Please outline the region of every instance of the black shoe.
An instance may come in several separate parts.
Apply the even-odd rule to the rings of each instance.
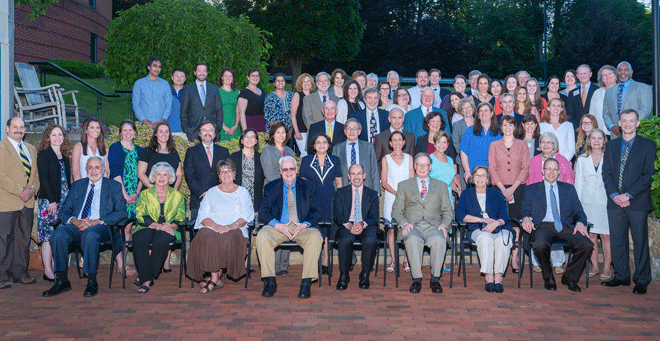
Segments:
[[[274,274],[277,276],[282,276],[283,274],[283,272],[282,271],[278,271]]]
[[[643,284],[636,284],[633,290],[633,293],[636,294],[646,294],[647,292],[647,285]]]
[[[410,287],[409,291],[412,293],[420,293],[421,289],[421,282],[413,282],[411,286]]]
[[[437,281],[433,281],[431,282],[430,283],[430,287],[433,293],[439,294],[443,292],[443,290],[439,282]]]
[[[618,279],[617,280],[616,278],[612,280],[607,282],[601,282],[601,285],[609,287],[628,286],[630,286],[630,280],[626,281]]]
[[[350,282],[350,278],[348,274],[340,274],[340,276],[336,286],[337,290],[346,290],[347,288],[348,283]]]
[[[544,288],[547,290],[557,290],[557,288],[555,280],[552,278],[548,280],[544,280]]]
[[[351,264],[349,268],[349,272],[353,270],[355,265],[356,264]]]
[[[170,269],[167,269],[163,268],[162,271],[164,273],[171,273],[172,271],[171,267]]]
[[[287,275],[288,273],[288,271],[286,270],[282,270],[280,271],[282,275]]]
[[[272,297],[277,291],[277,285],[275,281],[265,281],[264,286],[264,288],[262,292],[262,296],[267,297]]]
[[[303,282],[300,286],[300,290],[298,296],[298,298],[304,298],[302,299],[310,298],[311,296],[311,283]]]
[[[249,273],[254,273],[257,271],[252,268],[250,268],[249,271]]]
[[[496,283],[494,286],[494,292],[497,293],[503,293],[504,290],[503,285],[502,283]]]
[[[490,282],[485,284],[485,290],[490,293],[494,292],[495,285],[493,284],[495,283]]]
[[[69,281],[65,281],[57,280],[51,289],[48,290],[43,292],[42,295],[44,297],[52,297],[71,290],[71,285]]]
[[[322,266],[322,275],[327,275],[329,271],[328,270],[328,266]]]
[[[562,276],[561,282],[562,284],[567,286],[570,291],[577,292],[581,292],[581,289],[577,283],[568,279],[566,276]]]
[[[52,279],[48,277],[44,274],[42,278],[44,279],[42,280],[53,283],[55,282],[55,279]]]
[[[367,273],[363,272],[361,272],[360,275],[359,288],[364,289],[369,289],[370,285],[369,276]]]
[[[88,283],[83,294],[84,297],[92,297],[98,294],[98,285],[96,281],[88,281]]]

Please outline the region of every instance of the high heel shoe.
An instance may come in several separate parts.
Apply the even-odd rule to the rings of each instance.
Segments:
[[[43,276],[43,280],[50,282],[55,282],[55,279],[52,279],[48,277],[44,274]]]
[[[389,273],[393,273],[395,268],[395,263],[391,263],[391,265],[387,268],[387,272]]]
[[[403,265],[404,263],[404,272],[411,272],[411,269],[408,262],[404,262]]]

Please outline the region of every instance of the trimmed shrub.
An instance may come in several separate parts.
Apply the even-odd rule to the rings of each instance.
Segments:
[[[104,67],[101,65],[83,61],[64,59],[52,59],[47,61],[55,64],[81,78],[101,78],[105,77]],[[39,70],[44,73],[59,76],[69,76],[50,65],[39,65]]]
[[[648,138],[656,143],[656,148],[655,173],[652,177],[653,181],[651,185],[651,189],[655,212],[656,217],[660,217],[660,118],[656,116],[651,116],[641,121],[637,131],[639,135]]]

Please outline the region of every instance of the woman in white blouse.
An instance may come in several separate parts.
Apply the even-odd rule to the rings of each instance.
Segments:
[[[603,112],[605,93],[607,90],[618,83],[616,72],[616,68],[610,65],[605,65],[599,69],[597,77],[599,87],[593,94],[590,104],[589,114],[593,115],[596,118],[598,125],[606,135],[610,136],[610,132],[605,123],[603,117]]]
[[[248,239],[247,223],[255,217],[251,198],[248,190],[244,187],[236,185],[233,181],[236,174],[236,166],[232,160],[228,159],[219,162],[216,166],[220,181],[219,185],[209,189],[202,200],[195,225],[197,235],[191,240],[188,264],[187,275],[196,281],[200,281],[201,293],[207,293],[224,286],[220,279],[223,269],[227,269],[227,276],[236,279],[246,275],[245,261],[247,256],[247,245]],[[204,277],[204,273],[211,273],[211,277]]]
[[[541,119],[540,128],[541,134],[548,132],[554,133],[558,140],[559,146],[559,153],[570,161],[575,154],[575,130],[573,124],[569,120],[566,114],[565,105],[560,99],[554,98],[549,101],[548,105],[548,109],[545,116]]]
[[[606,137],[603,130],[596,128],[590,132],[587,138],[586,151],[584,154],[577,158],[575,169],[575,187],[579,198],[588,221],[593,224],[589,236],[595,246],[598,246],[598,236],[601,240],[603,253],[603,270],[600,277],[603,281],[610,280],[612,276],[611,267],[611,254],[608,217],[607,212],[607,197],[602,176],[603,154],[604,154]],[[592,277],[599,273],[598,266],[598,248],[596,247],[590,259],[592,266],[588,277]]]

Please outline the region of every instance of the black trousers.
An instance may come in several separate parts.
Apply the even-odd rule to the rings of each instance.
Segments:
[[[356,239],[360,241],[362,248],[361,258],[362,264],[362,271],[368,275],[375,261],[377,244],[377,231],[375,226],[369,226],[364,229],[361,234],[357,235],[352,234],[350,231],[342,226],[339,228],[338,235],[338,245],[340,272],[343,274],[349,274],[353,253],[353,245]]]
[[[574,230],[564,224],[561,232],[556,231],[553,222],[543,222],[536,227],[536,230],[532,231],[532,247],[542,269],[542,273],[544,280],[549,280],[553,278],[553,271],[550,259],[550,249],[553,242],[563,242],[574,249],[572,260],[568,265],[564,275],[571,281],[578,282],[586,263],[593,251],[594,246],[589,238],[578,233],[574,234]]]
[[[148,228],[143,228],[132,235],[135,262],[137,267],[139,279],[143,283],[151,281],[153,277],[159,274],[169,251],[169,244],[175,240],[175,237],[166,232]],[[149,254],[149,247],[152,243],[151,254]]]
[[[633,281],[638,284],[648,285],[651,280],[651,273],[649,249],[648,236],[648,213],[644,211],[634,211],[618,207],[608,211],[608,220],[610,229],[612,262],[614,265],[616,274],[614,278],[625,281],[630,281],[629,250],[629,231],[633,240],[634,252],[635,271],[633,275]]]

